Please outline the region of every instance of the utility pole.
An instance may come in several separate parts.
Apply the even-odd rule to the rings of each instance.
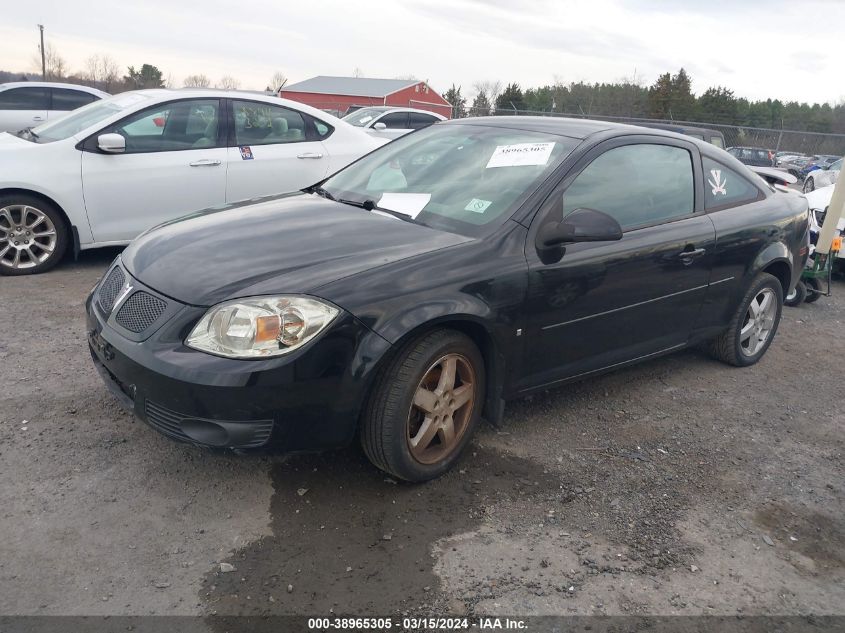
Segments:
[[[47,80],[46,75],[46,62],[44,44],[44,27],[42,24],[38,24],[40,32],[40,48],[42,64],[42,80],[45,81]]]

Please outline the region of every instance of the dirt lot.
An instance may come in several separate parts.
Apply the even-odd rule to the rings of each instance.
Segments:
[[[91,366],[84,335],[83,300],[116,251],[94,253],[41,277],[0,278],[3,332],[0,349],[0,614],[179,614],[294,613],[643,614],[845,614],[845,439],[838,366],[845,353],[842,320],[845,284],[837,283],[834,297],[786,311],[777,338],[765,359],[753,369],[733,369],[690,351],[509,405],[502,428],[484,427],[457,471],[420,487],[396,483],[370,467],[356,448],[331,454],[295,457],[220,455],[172,443],[119,409]],[[235,567],[222,574],[221,562]]]

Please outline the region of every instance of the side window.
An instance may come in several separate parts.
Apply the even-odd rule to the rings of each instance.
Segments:
[[[402,112],[395,112],[384,115],[376,122],[385,124],[388,129],[408,129],[408,113]]]
[[[434,117],[429,115],[418,113],[409,113],[408,127],[411,129],[420,129],[436,123],[439,120]]]
[[[306,140],[306,133],[305,120],[301,114],[293,110],[270,104],[259,102],[233,100],[233,110],[235,126],[235,142],[237,146],[248,145],[279,144],[302,141]]]
[[[214,99],[179,101],[153,107],[132,115],[103,131],[118,133],[126,139],[126,153],[158,152],[208,148],[218,146],[219,101]]]
[[[0,92],[0,110],[48,110],[49,102],[49,94],[47,88],[35,87],[22,87],[20,88],[14,88]]]
[[[755,185],[735,171],[707,157],[703,157],[702,162],[704,170],[705,186],[705,210],[726,205],[743,204],[757,199],[760,194],[759,190]]]
[[[320,139],[324,139],[331,135],[334,130],[334,128],[320,120],[313,117],[309,117],[311,120],[317,132],[317,134]]]
[[[95,96],[89,93],[77,90],[52,88],[52,103],[51,110],[58,111],[70,111],[97,100]]]
[[[694,187],[692,161],[690,152],[679,147],[651,144],[637,144],[610,149],[591,162],[566,189],[563,196],[563,217],[580,208],[589,208],[605,212],[614,217],[622,225],[623,230],[642,225],[655,223],[690,214],[694,211]]]

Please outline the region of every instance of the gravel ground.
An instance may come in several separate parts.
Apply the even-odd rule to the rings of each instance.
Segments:
[[[0,614],[328,614],[447,613],[460,614],[845,614],[845,496],[843,492],[843,426],[836,368],[845,351],[841,336],[845,283],[836,283],[834,297],[785,311],[779,334],[764,361],[750,369],[734,369],[689,351],[510,404],[501,428],[483,427],[458,468],[438,481],[416,486],[396,483],[371,467],[356,448],[315,456],[229,455],[173,444],[119,409],[91,365],[84,334],[83,299],[117,251],[94,252],[43,276],[0,279],[4,333],[0,342]]]

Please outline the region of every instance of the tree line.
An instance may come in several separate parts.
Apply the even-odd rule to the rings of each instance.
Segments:
[[[692,78],[682,67],[674,74],[667,72],[660,75],[651,86],[646,86],[635,77],[609,83],[561,82],[523,89],[518,82],[484,81],[473,83],[471,100],[462,93],[462,86],[453,84],[442,96],[453,106],[453,118],[522,113],[553,113],[586,116],[656,119],[825,133],[845,133],[845,102],[834,105],[770,99],[752,101],[735,95],[732,90],[721,86],[710,87],[698,96],[692,92]],[[129,90],[149,88],[176,88],[175,82],[158,67],[148,63],[123,69],[107,53],[88,57],[82,70],[70,73],[65,60],[49,42],[45,47],[46,80],[60,80],[92,86],[113,94]],[[182,81],[183,87],[237,89],[242,85],[237,78],[227,75],[215,81],[205,74],[191,74]],[[41,79],[41,73],[14,73],[0,70],[0,82]],[[275,92],[288,82],[283,72],[277,70],[267,83],[266,91]],[[41,59],[39,54],[32,61],[34,68],[41,69]]]
[[[0,70],[0,83],[37,80],[60,81],[90,86],[114,94],[130,90],[157,88],[178,88],[172,77],[153,64],[144,63],[137,67],[129,66],[124,69],[108,54],[95,54],[88,58],[81,70],[71,72],[66,61],[49,41],[44,48],[44,72],[42,77],[42,62],[40,51],[31,60],[32,67],[38,71],[19,73]],[[204,74],[192,74],[184,79],[182,86],[189,88],[217,88],[235,90],[241,87],[240,80],[230,75],[225,75],[215,81]],[[275,92],[288,81],[282,71],[276,71],[271,77],[266,90]]]
[[[657,119],[828,133],[845,133],[845,103],[834,105],[769,99],[752,101],[735,95],[733,91],[721,86],[710,87],[698,96],[692,92],[692,78],[682,67],[675,75],[668,72],[660,75],[652,85],[646,86],[635,79],[626,79],[611,83],[559,82],[539,87],[523,89],[517,81],[503,85],[499,80],[474,83],[472,100],[462,95],[462,86],[453,84],[442,96],[453,106],[453,117],[496,115],[523,113],[555,113],[573,115]]]

